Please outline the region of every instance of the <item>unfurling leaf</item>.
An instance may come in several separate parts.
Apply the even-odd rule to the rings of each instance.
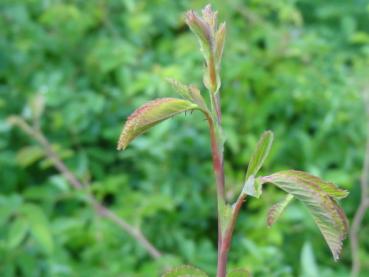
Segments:
[[[254,151],[251,157],[248,167],[243,188],[242,193],[259,198],[261,194],[261,186],[258,181],[258,179],[254,180],[256,175],[262,166],[270,151],[273,141],[274,134],[270,131],[265,131],[262,135],[258,142]]]
[[[167,78],[166,80],[173,88],[175,90],[184,98],[187,99],[191,99],[191,95],[190,95],[188,86],[183,84],[179,81],[175,79],[171,78]]]
[[[203,54],[206,64],[207,69],[203,77],[203,80],[205,87],[215,94],[219,91],[221,84],[219,76],[220,68],[220,62],[223,51],[225,36],[225,24],[221,24],[218,29],[217,18],[217,12],[213,11],[209,3],[202,11],[202,15],[198,16],[196,12],[192,11],[187,12],[186,17],[186,22],[190,29],[196,36],[200,44],[201,51]]]
[[[207,23],[211,30],[214,32],[216,29],[218,13],[217,11],[213,11],[211,5],[212,4],[208,4],[203,8],[202,12],[202,16],[203,20]]]
[[[248,167],[246,175],[246,180],[252,175],[255,177],[258,171],[259,171],[263,164],[270,151],[273,141],[274,134],[270,131],[265,131],[262,135],[258,142],[256,146],[256,148],[251,157]]]
[[[124,150],[127,146],[132,140],[146,131],[155,125],[179,113],[191,110],[197,109],[199,107],[197,105],[189,101],[181,99],[173,98],[159,98],[161,99],[154,100],[147,103],[136,110],[129,117],[126,122],[121,133],[118,143],[118,150]]]
[[[278,202],[271,207],[268,212],[267,219],[267,223],[269,227],[273,225],[281,215],[282,214],[284,210],[291,201],[293,199],[293,195],[289,194],[282,200],[283,201]]]
[[[251,175],[246,181],[244,184],[241,194],[243,195],[247,195],[259,198],[262,192],[262,188],[260,184],[260,181],[259,183],[257,178],[255,181],[254,175]]]
[[[209,113],[206,103],[204,99],[201,94],[200,90],[195,86],[193,85],[185,85],[178,81],[174,79],[168,78],[167,80],[178,93],[183,97],[193,102],[198,105],[200,109],[207,113]]]
[[[201,109],[203,111],[209,113],[206,103],[204,99],[201,94],[200,90],[195,86],[193,85],[189,85],[188,87],[190,96],[191,96],[192,101],[198,105]]]
[[[188,265],[181,265],[163,274],[162,277],[208,277],[208,275],[199,269],[196,268]]]
[[[271,175],[258,178],[261,184],[266,183],[273,183],[281,189],[292,195],[304,203],[308,208],[327,243],[333,255],[334,260],[338,260],[342,247],[342,242],[346,237],[348,230],[348,221],[341,207],[336,202],[333,198],[342,198],[347,196],[348,192],[337,188],[333,183],[327,182],[317,177],[304,172],[292,170],[286,170]]]
[[[227,275],[227,277],[251,277],[253,276],[249,273],[250,272],[244,269],[237,269],[230,271]]]
[[[222,58],[224,47],[225,40],[226,26],[225,22],[223,22],[219,27],[219,28],[216,33],[215,38],[216,47],[215,52],[215,57],[218,69],[219,71]]]
[[[197,37],[200,44],[201,50],[203,53],[205,59],[208,59],[211,54],[213,50],[213,34],[211,28],[207,22],[202,18],[198,16],[196,12],[195,12],[191,10],[187,12],[186,17],[186,22],[189,27],[191,30],[196,36]]]

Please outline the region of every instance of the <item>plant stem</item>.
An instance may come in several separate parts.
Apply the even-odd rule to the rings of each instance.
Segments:
[[[227,257],[228,249],[224,249],[223,246],[224,245],[221,227],[221,213],[220,209],[221,207],[221,203],[225,201],[224,182],[224,176],[223,157],[222,153],[220,153],[219,149],[218,141],[213,119],[209,117],[208,120],[210,132],[211,147],[213,164],[213,168],[215,176],[216,185],[217,191],[218,218],[218,260],[217,277],[226,277],[226,269]]]
[[[238,215],[246,196],[245,194],[241,194],[232,208],[231,220],[226,230],[222,230],[221,221],[221,205],[225,206],[225,191],[224,168],[224,160],[222,148],[223,139],[219,138],[219,134],[216,132],[216,128],[221,129],[221,119],[220,98],[218,93],[214,98],[214,94],[211,94],[212,99],[213,109],[216,113],[216,118],[208,116],[208,120],[210,132],[211,146],[214,172],[216,181],[217,192],[218,216],[218,252],[217,273],[217,277],[225,277],[227,272],[227,263],[228,255],[236,222]]]
[[[53,149],[50,143],[40,129],[35,126],[31,126],[24,120],[17,116],[13,116],[9,121],[21,129],[40,144],[45,154],[51,161],[56,169],[61,173],[74,189],[81,190],[90,186],[88,183],[80,181],[75,175],[64,163],[58,155]],[[150,256],[155,259],[159,259],[162,255],[158,249],[147,239],[140,229],[129,224],[112,211],[103,205],[90,193],[86,192],[88,201],[94,208],[97,214],[107,219],[115,224],[137,241],[142,247],[146,249]]]
[[[366,151],[365,149],[364,164],[362,170],[362,174],[360,182],[361,190],[361,200],[358,209],[355,214],[351,228],[350,235],[351,246],[352,262],[351,277],[357,277],[360,271],[361,263],[360,265],[359,248],[359,241],[358,234],[360,230],[362,221],[366,212],[369,207],[369,194],[368,190],[369,184],[369,133],[367,134]],[[369,125],[368,128],[369,131]]]
[[[232,211],[231,220],[225,233],[223,237],[222,236],[221,247],[219,252],[218,261],[218,277],[222,277],[226,276],[226,267],[228,254],[230,247],[232,239],[233,234],[239,213],[240,210],[244,202],[245,202],[246,194],[241,194],[233,206]]]

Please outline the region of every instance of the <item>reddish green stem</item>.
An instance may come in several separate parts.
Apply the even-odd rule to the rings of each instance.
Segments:
[[[215,175],[216,184],[217,188],[218,210],[218,254],[217,273],[217,277],[225,277],[227,270],[227,260],[233,234],[239,212],[242,205],[246,196],[247,195],[241,195],[236,202],[233,207],[231,220],[226,230],[223,231],[220,223],[221,217],[220,205],[225,202],[224,175],[224,162],[222,150],[221,140],[217,135],[215,124],[220,124],[219,117],[218,117],[216,122],[213,118],[209,116],[208,119],[209,127],[210,131],[211,147],[213,163],[213,168]],[[219,97],[217,101],[212,103],[219,104]],[[220,111],[219,106],[217,111]],[[221,115],[218,112],[217,115]]]
[[[218,146],[216,134],[213,120],[209,118],[210,137],[211,141],[211,145],[213,164],[213,168],[215,176],[216,184],[217,188],[218,210],[218,264],[217,277],[224,277],[226,273],[227,254],[221,251],[223,244],[222,232],[221,228],[220,219],[221,214],[220,213],[220,204],[219,206],[220,201],[224,201],[224,175],[222,155],[219,151],[219,146]]]

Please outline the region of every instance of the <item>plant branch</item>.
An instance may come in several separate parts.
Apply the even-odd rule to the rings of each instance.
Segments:
[[[210,90],[211,108],[213,113],[207,117],[209,126],[210,134],[212,156],[217,192],[217,199],[218,221],[218,252],[217,273],[217,277],[226,277],[227,256],[229,248],[227,248],[227,251],[222,251],[224,243],[223,240],[223,232],[222,228],[221,221],[222,214],[221,207],[225,205],[225,185],[224,166],[223,145],[223,141],[221,132],[221,110],[220,103],[219,92],[215,94],[215,91]],[[215,87],[214,82],[210,87]],[[210,72],[214,71],[214,67],[213,70],[209,68]]]
[[[210,132],[211,147],[213,164],[213,168],[215,177],[217,192],[218,228],[218,262],[217,277],[225,277],[226,271],[227,253],[222,253],[221,251],[223,243],[222,229],[221,220],[221,207],[225,202],[224,178],[223,156],[220,152],[219,140],[217,137],[216,129],[214,124],[214,120],[210,117],[208,117],[209,128]]]
[[[208,121],[210,133],[211,147],[213,163],[213,169],[215,174],[217,189],[217,193],[219,198],[223,200],[224,200],[225,196],[224,187],[224,177],[223,160],[223,156],[219,149],[220,149],[219,143],[217,137],[216,130],[214,124],[214,120],[209,117],[208,116]]]
[[[232,208],[232,212],[230,222],[225,228],[227,229],[223,231],[220,222],[222,216],[221,206],[227,205],[225,199],[225,188],[224,167],[223,144],[222,134],[218,134],[217,130],[222,130],[221,123],[220,93],[213,94],[210,90],[212,109],[215,113],[214,117],[208,116],[208,120],[210,132],[213,166],[216,180],[218,204],[218,254],[217,273],[217,277],[225,277],[227,272],[227,260],[232,238],[239,212],[245,200],[247,195],[242,192]]]
[[[246,194],[241,193],[237,200],[232,207],[232,213],[230,222],[222,240],[220,252],[220,260],[225,262],[220,264],[220,266],[219,271],[224,275],[218,275],[221,276],[225,276],[226,274],[226,263],[228,255],[228,254],[231,244],[233,233],[233,232],[235,228],[238,216],[241,208],[247,196]]]
[[[234,230],[239,212],[246,197],[246,194],[241,194],[234,205],[232,209],[231,219],[229,224],[225,226],[226,230],[222,230],[221,220],[222,214],[221,207],[227,205],[225,199],[225,188],[224,167],[223,144],[222,134],[218,134],[222,131],[221,122],[221,115],[220,98],[219,93],[214,94],[210,90],[212,109],[215,113],[214,117],[208,116],[208,120],[210,132],[213,167],[215,175],[217,188],[218,208],[218,254],[217,273],[217,277],[225,277],[227,272],[227,260]]]
[[[17,116],[12,116],[9,120],[12,124],[17,126],[29,136],[36,140],[41,146],[46,156],[50,159],[54,166],[66,179],[74,189],[79,190],[89,187],[89,183],[84,182],[79,180],[75,175],[64,163],[57,153],[53,149],[50,143],[40,129],[30,125],[23,119]],[[155,259],[159,259],[162,255],[158,249],[148,240],[139,228],[132,226],[98,201],[92,194],[86,192],[88,197],[88,201],[94,208],[97,214],[117,225],[122,230],[127,233],[139,243],[142,247],[146,249],[150,256]]]
[[[195,12],[191,11],[187,12],[186,17],[186,22],[198,39],[207,65],[204,75],[204,83],[209,92],[210,104],[211,112],[205,112],[209,126],[213,167],[215,178],[217,194],[218,235],[218,248],[217,277],[225,277],[227,272],[227,258],[234,227],[238,213],[243,201],[243,198],[233,209],[226,203],[225,194],[224,157],[223,150],[224,142],[222,126],[222,119],[220,95],[219,91],[221,86],[220,73],[220,67],[225,38],[225,22],[217,27],[217,12],[214,12],[209,3],[202,11],[202,17],[199,17]]]
[[[361,266],[359,252],[359,233],[363,219],[367,210],[369,207],[369,125],[366,130],[368,131],[367,136],[366,147],[364,155],[364,162],[360,182],[361,194],[361,198],[359,206],[355,214],[351,228],[350,233],[351,248],[352,262],[351,276],[356,277],[359,275]],[[364,91],[364,99],[365,107],[367,114],[367,118],[369,118],[369,93],[366,91]]]

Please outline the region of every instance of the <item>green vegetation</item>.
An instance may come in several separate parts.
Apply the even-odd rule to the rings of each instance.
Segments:
[[[98,0],[74,1],[3,0],[0,4],[0,234],[0,276],[135,276],[156,276],[179,264],[191,264],[214,277],[217,258],[217,205],[207,130],[203,114],[189,111],[164,122],[132,141],[125,151],[117,152],[115,148],[123,121],[137,107],[152,99],[174,96],[173,88],[165,79],[177,79],[186,85],[202,78],[202,56],[193,37],[186,27],[184,10],[203,8],[207,1],[102,1]],[[341,204],[351,223],[361,198],[360,179],[363,166],[368,121],[361,95],[367,87],[367,66],[369,62],[368,1],[306,1],[229,0],[211,2],[220,13],[220,20],[228,22],[227,37],[222,66],[222,120],[226,143],[224,147],[226,200],[233,203],[242,189],[247,166],[261,134],[266,128],[274,131],[275,143],[260,172],[260,176],[292,168],[309,172],[351,192]],[[351,269],[352,255],[346,239],[339,264],[334,261],[311,216],[299,201],[292,200],[272,228],[267,228],[268,209],[285,196],[272,185],[265,185],[261,199],[249,198],[240,212],[228,259],[230,268],[246,268],[256,276],[337,276],[349,276]],[[367,211],[358,234],[362,277],[369,269],[369,243],[365,236],[369,230]],[[73,178],[55,166],[61,160]],[[198,81],[196,85],[202,92],[207,89]]]
[[[225,23],[218,25],[218,12],[213,10],[209,3],[202,11],[201,16],[191,10],[186,13],[186,22],[198,39],[205,63],[203,82],[208,91],[209,105],[205,100],[199,89],[193,85],[189,86],[173,81],[174,89],[178,90],[184,99],[176,98],[159,98],[143,105],[134,111],[128,118],[121,133],[118,143],[118,150],[125,149],[131,141],[157,124],[183,112],[198,110],[202,112],[208,124],[210,136],[209,148],[211,149],[217,196],[218,246],[217,277],[228,277],[234,274],[227,269],[228,255],[235,227],[241,207],[248,196],[260,197],[262,193],[262,184],[271,183],[288,193],[284,201],[273,206],[268,214],[268,225],[273,224],[294,197],[303,202],[309,210],[327,243],[335,260],[338,261],[342,248],[342,241],[346,238],[348,231],[348,221],[344,212],[335,200],[346,197],[348,192],[338,188],[332,183],[323,180],[306,172],[293,170],[281,171],[268,176],[258,176],[258,173],[270,152],[273,141],[273,132],[267,131],[263,133],[250,159],[243,187],[239,193],[237,200],[232,204],[228,203],[225,194],[224,151],[225,134],[222,127],[222,117],[220,83],[221,64],[226,32]],[[166,276],[190,276],[207,275],[196,269],[180,266],[163,275]],[[242,275],[249,276],[246,270]]]

